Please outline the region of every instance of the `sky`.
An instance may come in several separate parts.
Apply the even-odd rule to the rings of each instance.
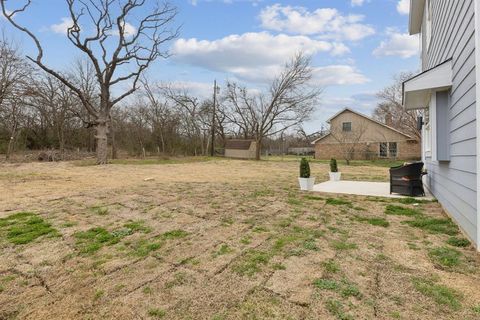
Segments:
[[[395,74],[404,71],[419,71],[419,38],[407,34],[409,0],[320,0],[298,1],[240,0],[171,0],[179,12],[174,23],[181,27],[179,37],[162,48],[172,54],[168,59],[157,61],[148,72],[148,78],[158,81],[174,83],[201,97],[211,97],[214,78],[218,81],[221,90],[227,80],[238,82],[253,90],[262,90],[292,56],[301,51],[311,56],[314,73],[312,84],[323,89],[323,93],[312,119],[305,124],[306,132],[311,133],[320,130],[322,124],[331,116],[346,106],[368,115],[372,112],[377,103],[376,93],[391,82]],[[60,70],[69,69],[79,53],[66,39],[66,29],[70,25],[65,0],[33,0],[31,10],[16,19],[39,36],[45,48],[45,61],[51,66]],[[32,41],[9,26],[4,18],[0,18],[0,28],[18,43],[26,54],[36,54]],[[137,27],[133,18],[127,25],[133,30]],[[13,4],[18,1],[6,1]]]

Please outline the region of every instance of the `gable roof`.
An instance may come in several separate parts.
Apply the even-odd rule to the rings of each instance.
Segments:
[[[328,119],[326,122],[329,123],[335,118],[339,116],[341,114],[348,111],[349,112],[353,113],[368,120],[384,127],[388,129],[396,132],[410,139],[414,139],[409,135],[404,133],[394,128],[374,119],[361,113],[347,107],[345,107],[345,108],[341,110]],[[314,144],[317,142],[330,135],[330,133],[327,134],[311,142],[313,143],[310,144]]]
[[[225,144],[225,149],[248,150],[249,150],[252,142],[253,142],[253,140],[235,139],[229,139],[231,140],[227,140]]]

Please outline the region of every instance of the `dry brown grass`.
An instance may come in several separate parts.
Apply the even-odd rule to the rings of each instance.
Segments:
[[[430,253],[437,247],[453,248],[446,243],[450,235],[434,233],[404,223],[413,217],[384,214],[385,206],[392,204],[418,209],[429,217],[445,218],[438,203],[402,204],[356,196],[338,197],[352,204],[326,204],[326,200],[338,196],[299,192],[297,185],[297,162],[265,161],[261,162],[214,160],[180,164],[142,165],[77,166],[72,163],[2,165],[0,179],[0,219],[21,211],[34,212],[59,231],[60,237],[40,237],[27,244],[15,245],[8,241],[0,226],[0,319],[139,319],[143,318],[192,319],[479,319],[480,290],[479,259],[472,247],[456,248],[460,254],[454,267],[446,266]],[[341,167],[346,177],[380,180],[387,177],[386,167]],[[311,172],[321,179],[326,179],[328,165],[313,163]],[[372,218],[383,218],[389,222],[389,226],[371,225]],[[106,233],[106,238],[92,238],[93,230]]]

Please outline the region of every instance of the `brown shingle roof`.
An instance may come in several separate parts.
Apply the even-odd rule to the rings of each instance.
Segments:
[[[227,140],[225,145],[225,149],[230,149],[245,150],[249,150],[252,142],[254,141],[252,140],[248,140],[234,139],[230,139],[232,140]]]

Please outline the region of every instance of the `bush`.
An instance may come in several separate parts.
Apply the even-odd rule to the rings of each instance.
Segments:
[[[333,158],[330,161],[330,172],[338,172],[337,160]]]
[[[308,160],[306,158],[302,158],[300,164],[300,177],[303,178],[310,178],[310,168]]]

